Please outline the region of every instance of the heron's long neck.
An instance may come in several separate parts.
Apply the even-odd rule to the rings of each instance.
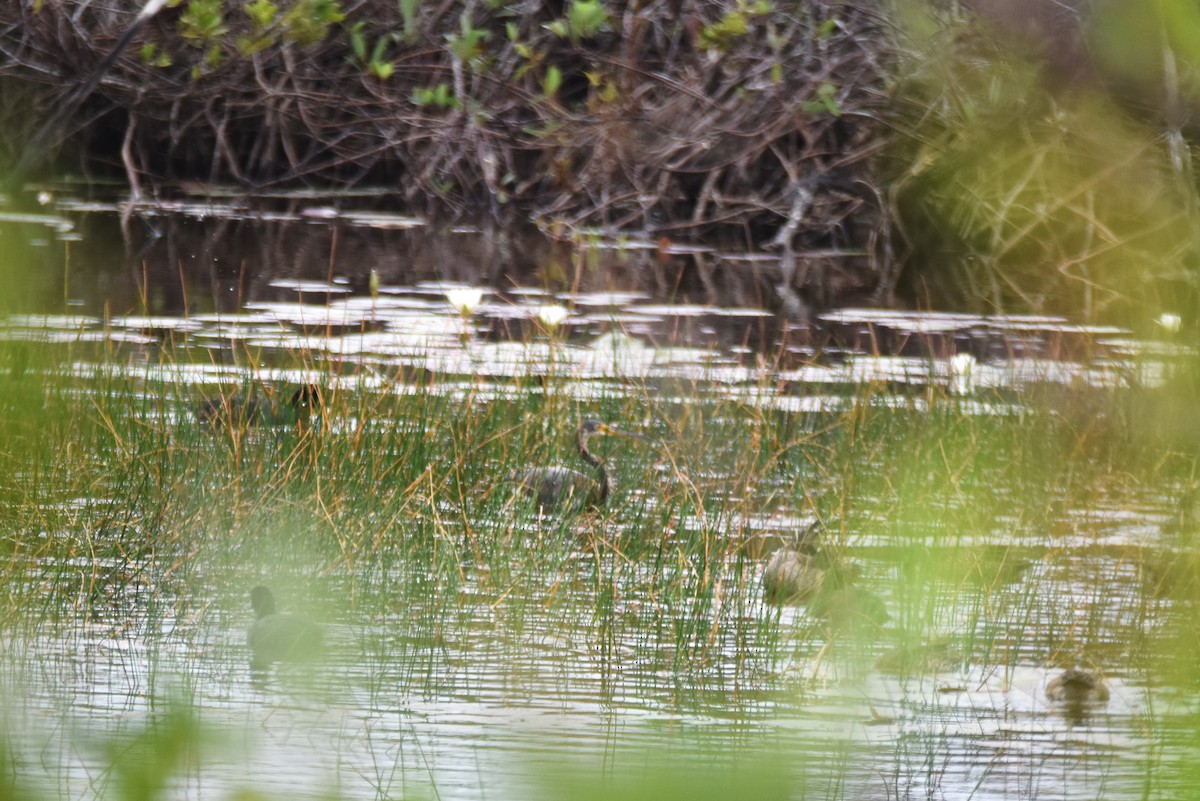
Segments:
[[[612,488],[611,481],[604,463],[601,459],[594,457],[594,465],[596,466],[598,474],[598,484],[596,502],[597,506],[603,504],[606,500]]]
[[[601,506],[607,498],[611,489],[611,482],[603,459],[590,452],[587,446],[587,436],[581,436],[578,441],[578,448],[581,458],[589,464],[596,468],[598,475],[598,484],[594,503]]]
[[[588,446],[588,436],[581,430],[577,436],[577,449],[582,459],[588,463],[596,467],[602,467],[603,460],[589,451]]]

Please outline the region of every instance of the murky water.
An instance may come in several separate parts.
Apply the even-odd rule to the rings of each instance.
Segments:
[[[1191,752],[1166,734],[1196,714],[1182,687],[1156,686],[1128,656],[1191,610],[1163,598],[1147,604],[1141,550],[1170,547],[1181,487],[1117,486],[1084,504],[1065,498],[1045,527],[993,564],[981,556],[1034,526],[1014,508],[964,534],[888,518],[886,502],[855,517],[854,557],[892,615],[881,631],[862,637],[813,636],[814,620],[805,607],[768,608],[757,586],[764,542],[804,527],[813,513],[789,476],[748,488],[735,472],[745,441],[712,442],[688,475],[715,512],[674,521],[677,532],[718,530],[748,543],[724,568],[747,584],[702,653],[689,654],[663,625],[653,566],[621,566],[622,551],[582,543],[540,581],[514,580],[502,594],[465,571],[460,584],[419,587],[407,567],[380,578],[381,592],[409,587],[396,602],[338,603],[374,591],[324,565],[314,612],[327,627],[327,657],[314,665],[286,666],[260,682],[247,670],[245,598],[221,582],[186,599],[170,596],[169,570],[148,556],[145,579],[121,578],[122,593],[84,614],[49,615],[36,631],[5,635],[3,684],[15,763],[49,777],[39,788],[62,797],[109,796],[123,779],[110,769],[113,743],[130,742],[177,697],[196,708],[212,740],[171,784],[179,797],[223,797],[248,786],[274,797],[310,797],[331,789],[353,798],[505,799],[558,794],[667,766],[728,775],[762,763],[792,798],[1176,798],[1187,780],[1170,767]],[[650,407],[748,408],[779,415],[828,416],[863,402],[913,416],[952,407],[957,414],[1013,419],[1027,413],[1029,393],[1059,395],[1066,416],[1081,389],[1160,382],[1187,353],[1173,343],[1044,317],[994,317],[847,309],[796,319],[781,315],[769,262],[707,252],[660,252],[647,243],[568,249],[477,230],[432,231],[417,220],[283,204],[272,212],[212,203],[145,209],[121,226],[109,206],[63,201],[47,219],[16,219],[3,230],[44,265],[0,325],[16,377],[30,364],[62,359],[56,375],[86,393],[91,382],[115,370],[151,395],[186,399],[221,386],[317,383],[339,392],[382,397],[421,393],[499,403],[524,386],[583,405],[635,393]],[[1108,704],[1074,713],[1045,699],[1058,647],[1087,640],[1112,689]],[[980,584],[939,585],[924,571],[960,555],[979,561]],[[629,570],[646,594],[615,593],[597,613],[596,575]],[[1020,485],[1000,467],[974,481],[994,483],[997,507],[1019,504]],[[121,564],[57,566],[66,581],[144,564],[137,557]],[[325,421],[332,437],[349,437],[379,421],[347,417]],[[905,642],[900,631],[935,629],[952,645]],[[169,426],[190,414],[183,399],[158,410]],[[74,501],[88,508],[122,503],[99,492]],[[944,503],[957,515],[985,514],[948,495]],[[804,481],[818,489],[833,479],[816,468]],[[654,491],[628,496],[655,514]],[[450,520],[448,542],[467,538],[462,523]],[[255,566],[228,584],[254,584]],[[765,499],[760,512],[746,514],[746,499]],[[620,542],[620,517],[603,537]]]

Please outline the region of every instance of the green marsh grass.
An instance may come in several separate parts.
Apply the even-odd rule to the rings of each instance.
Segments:
[[[113,366],[73,375],[62,367],[71,360],[44,348],[45,362],[26,357],[22,375],[0,385],[3,481],[5,636],[28,641],[71,634],[83,623],[100,636],[152,642],[151,675],[200,659],[210,674],[237,681],[251,585],[274,586],[290,608],[331,623],[331,666],[365,663],[340,693],[363,692],[373,708],[392,708],[408,697],[470,696],[497,680],[511,699],[552,691],[570,706],[580,663],[596,678],[582,703],[634,693],[652,708],[683,714],[743,715],[760,704],[800,710],[840,676],[859,683],[877,671],[906,677],[1012,674],[1021,667],[1081,664],[1141,685],[1154,678],[1182,687],[1195,684],[1196,564],[1192,514],[1196,456],[1187,437],[1171,441],[1125,408],[1174,409],[1180,398],[1134,388],[1100,391],[1105,417],[1082,425],[1052,402],[1007,414],[971,414],[954,398],[935,395],[908,405],[883,404],[877,388],[866,387],[840,410],[799,415],[707,393],[703,385],[669,399],[633,383],[581,387],[548,381],[498,389],[477,376],[430,376],[373,390],[353,387],[353,376],[320,374],[327,404],[314,425],[211,431],[190,412],[201,389]],[[825,546],[885,603],[892,618],[878,631],[855,634],[762,602],[760,539],[794,533],[770,520],[825,520]],[[514,496],[502,478],[529,463],[577,463],[571,436],[583,415],[618,421],[655,439],[654,446],[597,444],[610,458],[620,489],[606,508],[580,516],[542,515]],[[1156,579],[1148,548],[1109,542],[1116,514],[1161,494],[1177,496],[1173,540],[1154,551],[1188,555]],[[844,776],[829,775],[816,797],[838,797]],[[145,682],[157,694],[172,682],[152,675]],[[47,674],[73,669],[66,657]]]

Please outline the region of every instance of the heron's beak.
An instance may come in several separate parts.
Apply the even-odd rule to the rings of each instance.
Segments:
[[[620,436],[645,442],[651,442],[649,438],[640,434],[628,431],[606,424],[602,424],[598,429],[598,433],[605,435],[609,435]]]

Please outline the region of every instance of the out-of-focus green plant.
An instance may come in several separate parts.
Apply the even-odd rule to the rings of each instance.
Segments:
[[[1188,148],[1175,146],[1162,118],[1130,113],[1126,100],[1108,90],[1102,81],[1081,76],[1068,86],[1054,84],[1052,66],[1027,42],[987,35],[988,28],[977,19],[941,19],[933,25],[925,14],[909,16],[912,47],[894,92],[897,127],[903,132],[889,156],[894,211],[912,269],[909,288],[932,302],[979,306],[995,310],[1044,310],[1082,313],[1092,318],[1160,310],[1159,282],[1185,283],[1195,291],[1197,257],[1200,253],[1200,219]],[[1140,72],[1147,84],[1162,85],[1163,48],[1194,52],[1189,36],[1163,35],[1177,4],[1165,3],[1159,21],[1139,24],[1141,35],[1115,43],[1108,57]],[[1110,10],[1111,4],[1095,12],[1094,29],[1102,33],[1133,10]],[[1137,15],[1151,10],[1138,5]]]
[[[254,0],[243,6],[243,10],[251,22],[252,30],[250,34],[239,37],[237,42],[238,50],[245,55],[251,55],[261,51],[273,44],[274,40],[271,29],[278,17],[278,6],[271,0]]]
[[[1106,3],[1094,19],[1091,31],[1093,51],[1106,67],[1124,78],[1145,85],[1157,83],[1160,79],[1177,80],[1191,103],[1200,100],[1200,76],[1196,73],[1200,65],[1200,7],[1189,0],[1159,0],[1153,3]]]
[[[835,116],[840,115],[840,109],[837,100],[837,87],[831,83],[825,82],[818,87],[814,97],[802,103],[801,107],[810,114],[825,113]]]
[[[552,65],[547,68],[543,83],[543,94],[548,99],[553,99],[562,83],[562,78],[561,71],[555,66]]]
[[[15,768],[18,763],[9,749],[7,739],[8,732],[4,732],[0,737],[0,793],[3,797],[12,801],[31,801],[48,796],[44,794],[36,794],[31,790],[26,776],[20,776]]]
[[[431,106],[437,108],[456,108],[460,107],[459,101],[455,98],[452,88],[444,82],[432,87],[425,87],[414,89],[411,98],[412,102],[418,106]]]
[[[179,36],[203,52],[198,62],[193,64],[191,73],[194,80],[222,63],[228,54],[236,53],[245,56],[252,56],[284,41],[311,47],[325,41],[334,26],[346,20],[339,0],[298,0],[284,11],[275,0],[251,0],[240,5],[246,21],[236,26],[226,16],[223,0],[188,0],[177,26]],[[172,58],[155,43],[149,43],[141,49],[142,62],[156,66],[170,66]],[[381,78],[392,66],[380,60],[363,59],[371,73]]]
[[[484,53],[484,44],[491,36],[491,32],[485,29],[474,27],[468,15],[464,14],[460,17],[460,32],[456,34],[448,34],[446,38],[451,51],[462,63],[471,65],[472,69],[478,69],[482,64]]]
[[[162,797],[164,792],[181,771],[197,765],[202,743],[202,731],[191,704],[180,701],[172,704],[163,714],[148,721],[145,730],[135,735],[131,743],[117,738],[108,743],[110,764],[114,767],[120,790],[119,797],[127,801],[151,801]]]
[[[752,737],[725,755],[729,759],[707,760],[700,757],[704,746],[691,750],[700,743],[688,744],[688,737],[681,737],[682,743],[677,744],[688,756],[653,749],[637,752],[623,752],[616,757],[619,764],[624,758],[639,761],[637,768],[629,772],[592,770],[587,763],[541,772],[538,782],[545,797],[567,797],[584,801],[607,801],[618,798],[623,801],[662,800],[715,801],[737,797],[754,798],[808,798],[810,793],[805,792],[810,766],[803,761],[762,746]]]
[[[160,49],[156,43],[152,42],[148,42],[139,50],[139,56],[143,64],[161,68],[170,66],[173,62],[170,54],[165,51]]]
[[[518,27],[515,23],[509,22],[506,26],[506,35],[518,55],[524,62],[514,73],[514,79],[520,79],[531,71],[537,72],[546,57],[546,53],[528,43],[521,40]]]
[[[548,24],[546,28],[559,37],[568,39],[574,43],[593,38],[608,27],[610,19],[608,12],[599,0],[573,0],[565,16]]]
[[[420,7],[420,0],[398,0],[398,8],[401,14],[403,25],[401,37],[404,42],[410,44],[415,43],[419,36],[419,31],[417,13]]]
[[[271,0],[255,0],[243,6],[243,10],[250,19],[257,30],[267,29],[276,19],[278,12],[278,6]]]
[[[592,90],[588,102],[588,109],[594,111],[618,100],[622,95],[620,81],[604,70],[596,71],[589,70],[584,73]]]
[[[219,65],[223,59],[221,38],[228,33],[229,29],[225,22],[221,0],[190,0],[180,17],[178,27],[180,37],[203,51],[200,61],[192,65],[191,74],[193,80],[197,79],[210,69]]]
[[[748,32],[751,18],[767,15],[773,11],[773,5],[767,0],[757,0],[753,3],[741,2],[728,11],[719,19],[700,30],[697,43],[701,49],[726,51],[738,40]]]
[[[356,62],[361,66],[371,75],[381,80],[386,80],[394,73],[395,63],[385,58],[390,36],[380,36],[375,42],[374,46],[368,52],[368,42],[365,31],[365,24],[359,21],[348,30],[352,49]]]
[[[182,38],[193,42],[199,47],[206,46],[230,31],[224,20],[222,0],[190,0],[179,18],[179,33]]]
[[[340,4],[337,0],[297,0],[296,4],[284,15],[281,21],[287,38],[303,45],[314,45],[324,40],[332,26],[343,21],[345,17]]]

